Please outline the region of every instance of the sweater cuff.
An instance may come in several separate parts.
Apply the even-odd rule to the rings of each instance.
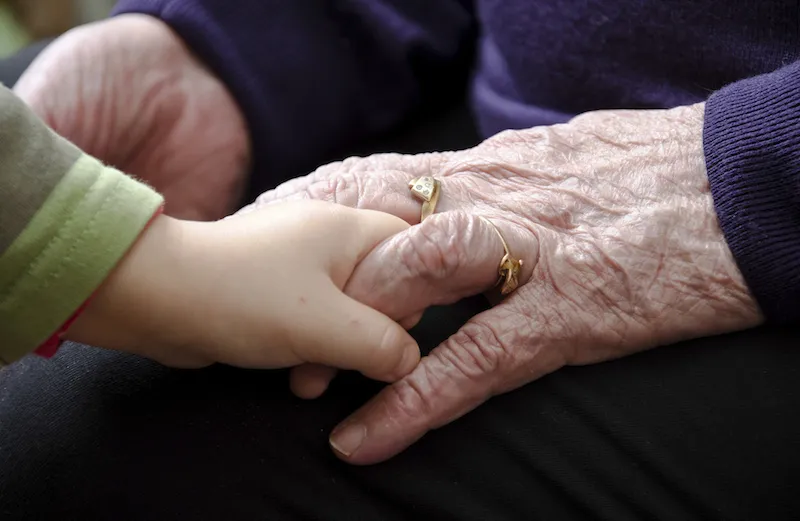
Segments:
[[[0,322],[4,325],[3,342],[0,346],[0,365],[14,362],[37,348],[65,323],[102,283],[137,239],[155,212],[159,210],[163,202],[162,197],[146,186],[84,154],[56,187],[26,227],[0,258]]]
[[[734,83],[714,94],[705,105],[704,146],[708,175],[719,221],[729,246],[748,285],[768,321],[779,323],[797,322],[800,318],[800,61],[772,73]]]

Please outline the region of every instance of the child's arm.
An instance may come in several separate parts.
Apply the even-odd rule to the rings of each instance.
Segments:
[[[398,323],[344,295],[342,290],[360,260],[383,240],[407,228],[407,223],[387,214],[314,201],[271,205],[253,212],[214,223],[187,222],[161,216],[151,225],[96,294],[88,308],[67,334],[70,339],[114,349],[138,353],[170,365],[194,367],[216,362],[251,368],[289,367],[307,362],[360,371],[373,378],[392,381],[409,372],[418,363],[419,353],[416,343]]]
[[[420,357],[415,341],[395,321],[345,296],[341,291],[361,258],[384,239],[408,226],[390,215],[315,202],[278,205],[216,223],[195,223],[157,215],[163,199],[149,188],[87,156],[48,130],[8,91],[0,87],[0,195],[5,199],[0,209],[0,358],[8,364],[43,345],[64,329],[66,338],[104,347],[138,353],[172,365],[201,366],[216,362],[259,368],[283,367],[312,362],[361,371],[371,377],[392,381],[411,371]]]
[[[0,264],[0,362],[10,363],[46,344],[87,300],[133,243],[162,204],[162,198],[147,187],[113,169],[104,166],[53,133],[42,123],[8,90],[0,85]]]

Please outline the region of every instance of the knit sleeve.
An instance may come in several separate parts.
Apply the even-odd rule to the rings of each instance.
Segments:
[[[741,271],[767,319],[779,323],[796,323],[800,321],[800,62],[788,65],[773,73],[743,80],[728,86],[711,96],[706,105],[704,136],[704,145],[708,174],[719,220],[729,245]]]
[[[393,127],[427,99],[447,91],[451,97],[455,81],[465,87],[474,32],[470,0],[302,0],[120,0],[114,14],[137,13],[158,17],[172,27],[201,59],[223,80],[241,107],[249,127],[254,152],[254,180],[273,179],[280,173],[303,171],[316,166],[321,157]]]
[[[100,285],[137,238],[162,203],[161,197],[149,188],[88,156],[50,130],[10,91],[0,84],[0,251],[0,365],[11,363],[36,349],[60,328]]]

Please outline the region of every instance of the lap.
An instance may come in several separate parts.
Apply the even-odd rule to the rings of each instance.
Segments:
[[[0,503],[5,519],[169,519],[228,520],[375,519],[507,520],[530,519],[790,519],[800,507],[792,477],[800,467],[800,455],[793,441],[800,435],[798,377],[800,356],[798,332],[767,329],[684,343],[601,365],[568,368],[492,401],[453,424],[433,432],[397,459],[372,467],[351,467],[337,460],[327,448],[327,434],[336,423],[372,395],[378,386],[351,374],[338,379],[324,398],[308,403],[290,396],[285,372],[252,372],[220,367],[199,371],[173,371],[134,357],[70,345],[52,362],[30,359],[0,374]],[[414,334],[429,349],[482,306],[475,300],[450,308],[433,310]]]

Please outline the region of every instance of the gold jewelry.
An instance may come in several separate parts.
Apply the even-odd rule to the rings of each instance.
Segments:
[[[508,245],[500,230],[490,221],[483,217],[479,217],[484,221],[490,225],[495,231],[499,237],[503,246],[505,254],[501,260],[498,269],[499,278],[495,286],[499,285],[502,281],[501,295],[507,295],[516,290],[519,285],[519,273],[524,262],[520,259],[516,259],[511,253]]]
[[[441,190],[441,182],[430,176],[415,178],[410,181],[408,186],[413,196],[422,201],[421,222],[434,213],[436,206],[438,202]]]

